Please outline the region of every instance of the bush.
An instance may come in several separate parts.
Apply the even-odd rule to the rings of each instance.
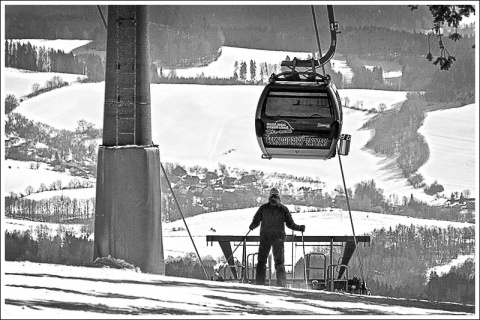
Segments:
[[[424,192],[428,195],[434,195],[436,194],[444,191],[444,187],[436,181],[433,183],[428,187],[424,188]]]

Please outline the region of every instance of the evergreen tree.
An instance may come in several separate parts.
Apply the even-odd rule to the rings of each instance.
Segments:
[[[252,81],[254,82],[256,79],[256,71],[257,67],[256,66],[256,62],[254,60],[250,60],[250,76]]]
[[[5,99],[5,114],[8,114],[18,107],[19,105],[18,99],[13,95],[8,93]]]
[[[235,81],[238,80],[238,61],[235,61],[234,66],[234,71],[233,78]]]
[[[240,80],[244,81],[246,80],[247,70],[247,65],[245,61],[242,61],[240,67],[240,72],[239,74]]]

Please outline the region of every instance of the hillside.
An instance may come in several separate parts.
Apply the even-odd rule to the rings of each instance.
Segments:
[[[152,103],[153,141],[159,144],[161,152],[161,160],[189,166],[199,165],[214,169],[221,163],[229,167],[235,167],[249,171],[253,169],[268,172],[278,172],[302,176],[317,176],[327,184],[327,189],[332,190],[342,182],[337,159],[326,161],[305,160],[300,167],[293,160],[284,159],[264,160],[260,158],[260,151],[255,138],[253,116],[262,87],[258,86],[209,86],[187,85],[151,85]],[[73,130],[80,118],[92,122],[98,127],[102,127],[103,93],[103,83],[97,84],[79,84],[55,90],[24,102],[16,111],[29,118],[45,123],[56,128]],[[344,109],[345,120],[343,132],[352,134],[351,153],[343,159],[348,187],[363,180],[374,179],[387,196],[394,193],[400,197],[413,195],[420,199],[427,199],[421,190],[411,188],[405,179],[401,178],[392,161],[385,157],[376,156],[368,150],[363,149],[372,134],[369,130],[359,130],[362,124],[374,116],[363,111]],[[390,108],[404,99],[406,93],[398,92],[344,89],[339,92],[343,99],[347,97],[353,102],[362,101],[365,109],[375,108],[383,102]],[[467,183],[455,190],[450,189],[445,192],[469,190],[474,194],[474,185]],[[434,176],[425,175],[426,181],[441,180],[444,172],[436,171]],[[474,151],[474,139],[466,142]],[[236,149],[234,153],[224,154],[227,150]],[[359,162],[363,164],[362,170],[356,169]],[[472,180],[460,178],[464,183]],[[232,139],[228,137],[243,137],[240,139]],[[452,148],[457,148],[457,144],[452,143]],[[461,107],[456,112],[463,112]],[[469,172],[463,173],[470,177]]]
[[[216,242],[212,245],[206,243],[206,235],[231,235],[244,236],[248,231],[248,227],[252,220],[257,208],[247,208],[243,209],[213,212],[186,218],[186,222],[201,256],[211,256],[215,259],[223,257],[222,252]],[[306,225],[305,235],[352,235],[348,211],[336,210],[329,210],[321,211],[317,209],[288,205],[292,212],[293,217],[296,223]],[[450,226],[456,228],[467,228],[475,225],[468,223],[413,218],[409,217],[368,212],[352,211],[352,217],[357,235],[369,234],[375,230],[394,228],[399,225],[435,228],[446,228]],[[195,251],[182,219],[172,222],[162,222],[162,233],[164,241],[164,253],[165,259],[169,256],[175,257],[182,256]],[[37,227],[45,223],[11,219],[5,219],[5,230],[12,231],[16,230],[21,231],[31,230],[31,234],[35,236]],[[292,255],[297,257],[301,255],[300,247],[293,251],[289,247],[285,252],[285,257],[288,262],[292,259]],[[73,224],[64,226],[67,229],[71,229],[79,236],[80,225]],[[56,234],[58,230],[58,224],[48,224],[51,234]],[[249,234],[252,235],[259,235],[259,227]],[[239,249],[234,255],[241,260],[241,251]],[[257,248],[249,248],[249,253],[254,252]],[[367,247],[361,250],[368,250],[368,245]],[[287,230],[290,235],[291,230]]]
[[[298,289],[279,289],[271,287],[261,287],[245,284],[225,283],[138,273],[130,270],[118,270],[106,268],[89,268],[21,262],[6,262],[2,268],[5,275],[1,281],[6,290],[1,293],[5,303],[2,307],[2,318],[45,318],[53,319],[64,318],[151,318],[180,316],[185,317],[228,317],[269,316],[281,317],[304,316],[380,316],[384,317],[401,316],[440,316],[452,318],[473,318],[476,306],[389,298],[374,296],[363,296],[326,292],[315,292]]]
[[[161,160],[191,166],[198,165],[217,168],[219,162],[233,168],[263,170],[267,172],[278,172],[302,176],[317,176],[326,183],[328,191],[342,183],[337,160],[317,161],[305,160],[300,168],[294,161],[277,159],[269,161],[260,159],[260,152],[255,138],[252,118],[262,86],[215,86],[151,84],[153,131],[154,142],[159,144],[161,149]],[[103,124],[102,116],[104,93],[104,82],[76,84],[49,92],[23,102],[16,111],[30,119],[45,123],[59,129],[74,130],[78,120],[83,119],[93,123],[100,129]],[[400,197],[413,195],[417,198],[429,201],[423,190],[410,187],[406,179],[400,178],[394,162],[385,157],[376,156],[363,147],[373,134],[373,130],[358,130],[373,114],[345,108],[344,132],[353,135],[350,155],[343,158],[348,187],[362,180],[374,179],[387,196],[394,193]],[[448,184],[444,193],[448,196],[452,192],[468,189],[475,195],[475,182],[471,173],[472,153],[475,149],[474,122],[465,122],[460,119],[474,119],[475,108],[470,106],[450,110],[453,120],[443,117],[439,122],[450,128],[464,127],[465,135],[451,135],[455,140],[448,140],[451,153],[457,155],[459,163],[466,163],[468,168],[455,175],[458,182],[452,184],[447,177],[450,171],[442,170],[437,166],[427,172],[422,172],[427,183],[437,181]],[[218,60],[204,67],[199,68],[177,69],[183,76],[195,76],[201,72],[211,76],[227,76],[234,73],[234,61],[253,60],[259,62],[276,63],[286,55],[303,55],[299,52],[257,50],[229,47],[224,47]],[[386,109],[397,107],[406,99],[406,91],[395,91],[356,89],[339,89],[343,101],[349,101],[349,105],[366,110],[378,109],[381,104]],[[7,68],[5,75],[5,93],[27,94],[34,82],[43,83],[51,74],[28,72]],[[351,72],[343,60],[333,59],[332,68],[347,75]],[[76,75],[60,74],[65,80],[73,80]],[[361,171],[355,169],[358,163],[365,164]],[[428,141],[430,133],[421,131]],[[224,154],[227,150],[236,149],[235,153]],[[460,121],[453,127],[451,121]],[[470,150],[469,156],[461,150]],[[61,43],[49,42],[58,47]],[[243,137],[232,140],[227,137]],[[469,158],[463,162],[464,155]]]

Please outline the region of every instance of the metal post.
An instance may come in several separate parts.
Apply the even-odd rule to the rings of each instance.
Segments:
[[[269,255],[268,260],[269,276],[269,286],[271,286],[272,278],[272,257],[273,256]],[[277,280],[278,282],[278,277]]]
[[[294,286],[294,280],[295,276],[294,271],[295,271],[294,258],[294,241],[292,241],[292,264],[291,262],[292,270],[292,289]],[[292,229],[292,239],[294,236],[294,232]]]
[[[303,232],[302,233],[302,242],[303,248],[304,266],[304,276],[306,289],[308,289],[308,280],[307,269],[307,265],[305,251],[305,245],[304,241]]]
[[[330,267],[330,276],[329,274],[330,280],[330,291],[334,291],[333,267]],[[330,266],[333,266],[333,240],[332,238],[330,245]]]
[[[248,260],[247,262],[246,244],[246,239],[243,243],[242,263],[242,283],[245,283],[246,281],[246,274],[247,266]]]

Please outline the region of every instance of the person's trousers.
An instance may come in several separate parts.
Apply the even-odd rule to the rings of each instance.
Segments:
[[[276,286],[284,287],[286,284],[286,275],[284,263],[284,248],[285,234],[260,234],[260,242],[258,254],[258,260],[256,268],[256,284],[261,285],[265,285],[266,275],[266,266],[269,253],[271,248],[273,253],[277,282]]]

